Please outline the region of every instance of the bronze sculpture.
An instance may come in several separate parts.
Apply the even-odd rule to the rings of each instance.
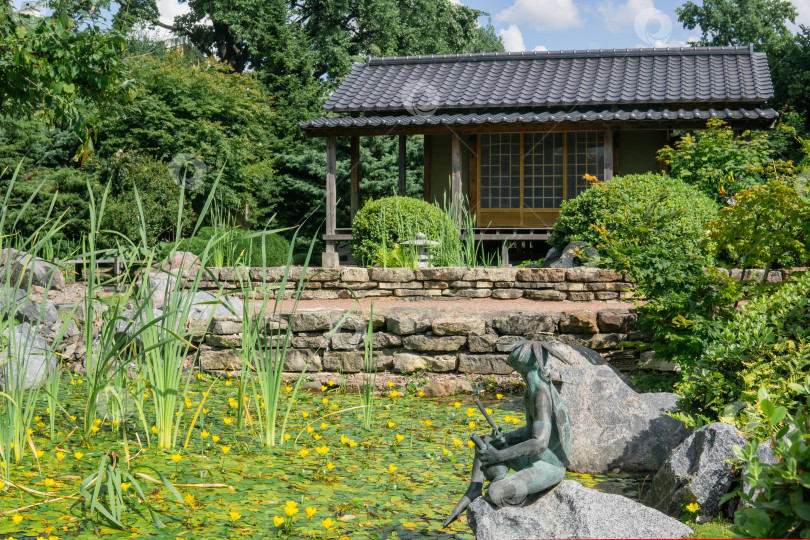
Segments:
[[[526,425],[519,429],[508,433],[501,433],[491,420],[485,415],[493,428],[491,435],[480,437],[474,434],[470,437],[476,445],[470,485],[445,522],[444,527],[453,522],[482,492],[484,480],[489,480],[490,484],[484,496],[489,502],[498,506],[522,504],[528,495],[549,489],[563,480],[571,446],[571,427],[565,407],[560,395],[552,383],[548,362],[549,356],[553,355],[558,358],[544,342],[523,340],[514,345],[505,362],[522,376],[526,384],[524,403],[526,414]],[[510,470],[517,472],[507,477]]]

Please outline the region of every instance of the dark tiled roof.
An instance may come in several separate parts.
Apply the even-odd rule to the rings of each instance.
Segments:
[[[503,124],[557,123],[564,122],[613,122],[679,120],[705,120],[714,117],[724,120],[741,120],[764,121],[777,119],[778,113],[774,109],[700,109],[609,111],[575,111],[528,113],[445,114],[429,115],[411,115],[321,118],[300,125],[305,130],[340,128],[385,127],[440,126]]]
[[[324,105],[325,110],[333,112],[403,112],[418,108],[449,109],[627,105],[640,104],[720,103],[761,104],[773,96],[773,91],[766,56],[746,47],[708,47],[704,48],[681,48],[498,53],[382,58],[372,58],[356,67]]]

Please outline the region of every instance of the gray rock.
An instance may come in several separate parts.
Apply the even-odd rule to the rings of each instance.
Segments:
[[[532,334],[553,333],[557,330],[557,325],[562,318],[562,314],[554,312],[516,312],[509,315],[497,317],[493,319],[492,324],[493,328],[501,334],[524,336]]]
[[[543,264],[543,268],[572,268],[576,266],[596,266],[600,260],[600,256],[597,250],[592,246],[584,242],[577,241],[569,243],[562,251],[557,251],[555,248],[551,248],[544,259]],[[587,255],[587,260],[583,261],[574,257],[578,251],[583,252]]]
[[[479,317],[473,317],[455,313],[446,313],[433,320],[432,329],[435,334],[440,336],[449,335],[480,335],[485,333],[485,322]]]
[[[468,507],[468,522],[478,540],[505,540],[533,538],[559,539],[564,538],[681,538],[694,533],[688,526],[657,511],[620,495],[603,493],[583,486],[573,481],[564,481],[557,486],[544,493],[530,497],[524,506],[495,508],[481,496]]]
[[[77,339],[79,335],[79,330],[76,324],[72,319],[62,320],[54,304],[49,301],[38,302],[31,300],[24,290],[15,289],[11,291],[5,291],[5,294],[0,294],[0,310],[6,313],[14,313],[15,319],[22,323],[29,323],[49,344],[54,342],[63,326],[65,326],[62,336],[62,342]]]
[[[400,335],[407,335],[425,331],[431,327],[432,321],[434,314],[433,310],[419,309],[412,310],[397,310],[386,315],[386,327],[389,332]]]
[[[311,309],[299,309],[291,318],[292,332],[305,332],[329,330],[336,326],[344,314],[344,310],[334,309],[326,309],[315,308]]]
[[[413,373],[418,371],[427,370],[433,372],[444,372],[456,370],[457,357],[454,355],[439,355],[435,356],[425,355],[419,355],[408,353],[396,353],[394,356],[394,370],[401,373]]]
[[[0,266],[7,266],[10,273],[10,282],[12,286],[18,286],[27,289],[30,280],[32,285],[40,286],[46,289],[64,290],[65,286],[64,276],[59,268],[53,264],[40,259],[34,259],[30,254],[7,247],[0,252]]]
[[[193,297],[189,298],[190,292],[183,292],[181,297],[179,306],[185,306],[187,301],[191,301],[190,307],[188,313],[188,319],[201,320],[207,320],[213,317],[237,316],[242,316],[244,309],[243,303],[239,298],[231,296],[217,296],[208,292],[199,292],[193,293]],[[165,309],[165,305],[159,305],[158,309]]]
[[[458,371],[462,373],[479,374],[487,374],[510,375],[514,371],[505,362],[508,354],[459,354]]]
[[[587,473],[604,473],[616,470],[624,472],[647,472],[657,470],[669,455],[691,432],[680,422],[664,414],[676,410],[677,395],[669,393],[638,394],[627,384],[627,380],[595,351],[578,345],[569,346],[555,341],[548,344],[563,361],[554,358],[548,363],[554,381],[560,383],[560,393],[566,405],[572,427],[572,449],[568,470]]]
[[[447,379],[443,380],[433,380],[421,388],[426,397],[445,397],[457,394],[472,394],[474,390],[470,382],[464,379]]]
[[[736,458],[733,450],[735,446],[743,447],[746,441],[734,426],[723,423],[713,423],[698,429],[678,446],[672,452],[654,477],[645,499],[645,504],[677,517],[683,512],[682,505],[696,502],[701,506],[701,515],[716,515],[720,510],[720,499],[730,491],[734,477],[734,469],[728,461]]]
[[[404,338],[403,343],[405,349],[423,352],[429,352],[458,351],[466,342],[467,337],[454,335],[450,336],[438,336],[412,335]]]
[[[18,388],[21,383],[26,390],[40,387],[45,383],[49,375],[56,369],[57,363],[55,358],[43,337],[37,333],[34,327],[27,323],[23,323],[6,330],[4,334],[8,339],[8,348],[0,353],[0,387],[6,390],[10,388]]]

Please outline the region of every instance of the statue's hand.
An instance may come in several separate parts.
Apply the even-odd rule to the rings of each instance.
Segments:
[[[482,464],[485,465],[495,464],[504,461],[500,450],[489,444],[484,450],[478,450],[478,456],[480,459]]]
[[[502,446],[506,444],[506,439],[503,433],[494,429],[493,429],[491,433],[490,440],[494,441],[495,443],[500,445]]]

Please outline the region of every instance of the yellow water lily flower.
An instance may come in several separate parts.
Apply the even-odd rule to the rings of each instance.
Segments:
[[[212,437],[212,441],[215,443],[217,443],[220,439],[221,438],[217,435],[213,435]]]
[[[19,525],[23,519],[22,515],[16,514],[12,516],[12,521],[13,521],[15,525]]]
[[[319,455],[324,455],[328,453],[329,451],[329,447],[325,446],[317,447],[316,449],[316,453]]]
[[[195,502],[195,497],[191,494],[186,494],[184,498],[184,502],[189,506],[193,506]]]
[[[395,423],[392,421],[388,421],[387,425],[388,425],[389,428],[393,428],[395,427]]]
[[[345,436],[341,436],[340,439],[341,444],[346,444],[349,442],[349,438]]]
[[[210,432],[204,431],[201,432],[201,437],[204,439],[208,437]]]
[[[394,387],[394,383],[392,381],[388,381],[387,384],[387,385],[389,388],[393,388]]]
[[[398,434],[397,433],[396,438],[397,443],[401,442],[404,438],[404,435],[400,434]]]
[[[457,438],[456,437],[453,441],[454,446],[456,446],[457,447],[462,445],[463,444],[461,440]]]
[[[274,516],[273,521],[273,522],[276,527],[280,527],[285,521],[285,519],[279,516]]]
[[[352,448],[356,447],[358,443],[356,442],[352,439],[353,440],[350,440],[348,444],[350,448]]]
[[[321,385],[321,388],[322,392],[328,391],[327,390],[327,386],[323,385]]]
[[[62,452],[56,452],[56,458],[58,462],[61,462],[67,454]]]
[[[474,421],[470,421],[468,425],[470,430],[474,429],[474,428],[476,424]]]
[[[694,502],[686,506],[687,511],[691,512],[689,513],[694,513],[698,512],[699,509],[700,511],[700,506],[698,503]]]
[[[171,460],[176,464],[182,459],[180,455],[178,454],[174,454],[171,456]]]
[[[302,417],[305,418],[307,418],[309,415],[309,413],[305,411],[302,412]]]
[[[321,439],[322,437],[321,435],[316,433],[316,434],[313,435],[313,437],[316,441]]]
[[[230,450],[231,448],[232,447],[223,445],[221,448],[223,455],[226,455]]]
[[[286,441],[290,440],[291,436],[289,433],[285,433],[284,436],[284,440]]]
[[[329,471],[333,470],[335,467],[332,462],[328,462],[326,467]]]
[[[81,460],[84,454],[80,452],[75,452],[74,454],[74,458],[77,460]]]
[[[321,522],[322,526],[327,530],[334,526],[336,522],[330,518],[327,518]]]
[[[50,478],[46,478],[43,483],[48,489],[56,484],[56,482],[54,479]]]
[[[422,391],[420,390],[417,395],[419,396],[417,397],[424,397],[425,395],[424,391]]]
[[[158,428],[157,426],[153,426],[152,425],[151,430],[153,434],[157,434],[158,432]]]
[[[311,519],[317,511],[316,508],[312,507],[308,507],[304,509],[308,517]]]
[[[229,417],[225,417],[224,416],[223,421],[226,425],[230,425],[233,421],[233,419]]]
[[[284,508],[284,513],[289,517],[294,516],[299,510],[297,507],[298,502],[292,501],[287,501]]]
[[[444,456],[451,454],[452,452],[446,448],[442,448],[443,455],[446,455]]]
[[[430,419],[428,419],[424,421],[426,427],[431,427],[432,425],[432,420]]]
[[[458,409],[463,405],[460,402],[456,401],[454,403],[455,408]]]
[[[503,397],[503,395],[501,394],[496,394],[496,398],[499,400],[501,400]]]
[[[322,422],[320,426],[322,430],[323,429],[326,429],[328,426],[328,424],[324,422]]]
[[[467,442],[468,447],[471,449],[475,447],[475,443],[473,441],[469,440]]]
[[[336,403],[332,403],[331,405],[331,409],[333,409],[333,410],[338,408],[338,405]]]
[[[231,520],[235,522],[236,521],[242,517],[241,514],[238,513],[234,511],[231,511],[227,514],[230,516]]]
[[[131,485],[131,483],[123,482],[122,481],[121,486],[122,491],[127,491]]]
[[[302,449],[299,451],[299,455],[303,458],[305,458],[310,452],[310,451],[306,449]]]
[[[306,429],[307,433],[310,434],[314,431],[314,428],[312,426],[308,426]]]
[[[392,464],[389,464],[388,468],[388,472],[392,474],[397,470],[398,470],[398,467]]]

